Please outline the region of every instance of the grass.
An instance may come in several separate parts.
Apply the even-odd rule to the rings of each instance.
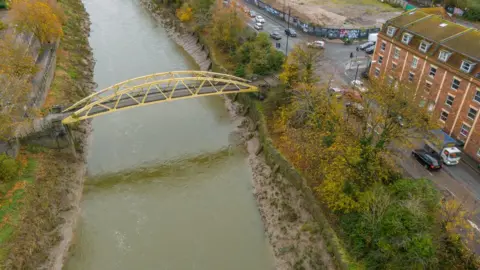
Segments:
[[[33,183],[35,178],[34,174],[37,166],[37,160],[30,158],[26,161],[26,166],[24,169],[22,174],[18,179],[18,180],[11,183],[3,184],[8,186],[6,190],[8,190],[0,201],[0,262],[4,261],[9,251],[9,244],[13,234],[18,224],[23,208],[25,193],[25,188],[29,185]]]

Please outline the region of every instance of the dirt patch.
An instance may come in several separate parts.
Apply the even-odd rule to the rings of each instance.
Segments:
[[[311,23],[316,25],[335,28],[366,27],[379,26],[387,20],[400,14],[402,10],[394,8],[377,0],[335,0],[331,1],[323,0],[289,0],[286,7],[284,7],[285,2],[282,0],[265,0],[266,3],[281,11],[288,9],[288,5],[292,10],[292,16],[298,17],[301,21]]]

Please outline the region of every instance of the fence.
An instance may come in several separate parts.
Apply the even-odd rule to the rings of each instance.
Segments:
[[[332,28],[328,27],[324,27],[301,21],[299,18],[292,16],[290,19],[290,24],[296,28],[306,33],[320,37],[331,39],[342,39],[346,38],[353,39],[364,39],[368,38],[368,34],[377,33],[381,30],[377,27],[374,28],[358,29]],[[285,21],[288,21],[288,15],[281,11],[276,9],[265,3],[259,0],[243,0],[247,3],[255,5],[260,8],[272,15]]]

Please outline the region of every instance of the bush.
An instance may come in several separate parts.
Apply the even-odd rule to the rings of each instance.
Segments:
[[[245,66],[243,65],[238,65],[234,73],[234,75],[238,77],[242,77],[242,78],[246,76]]]
[[[480,21],[480,8],[474,7],[470,8],[468,8],[464,14],[464,18],[471,21]]]
[[[17,179],[18,175],[19,175],[20,167],[18,163],[13,159],[4,154],[0,154],[0,182],[7,183],[5,182],[10,182]]]
[[[4,23],[1,21],[0,22],[0,31],[7,29],[8,25]],[[1,8],[1,4],[0,2],[0,6]]]

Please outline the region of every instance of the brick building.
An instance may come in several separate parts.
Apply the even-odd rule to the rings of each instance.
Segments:
[[[480,45],[480,33],[477,29],[468,28],[445,19],[440,11],[433,9],[417,9],[403,14],[386,22],[379,33],[370,71],[371,78],[380,77],[390,82],[399,81],[414,88],[420,106],[427,106],[439,123],[448,134],[464,143],[464,152],[473,158],[480,162]]]

